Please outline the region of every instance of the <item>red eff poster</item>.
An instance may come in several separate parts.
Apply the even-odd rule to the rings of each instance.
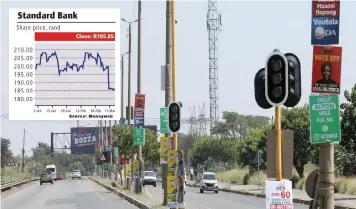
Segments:
[[[340,94],[341,76],[341,69],[342,51],[342,47],[326,46],[314,46],[313,51],[313,56],[312,79],[312,93]]]
[[[135,109],[138,110],[144,110],[145,104],[145,95],[143,94],[136,94],[135,97]]]

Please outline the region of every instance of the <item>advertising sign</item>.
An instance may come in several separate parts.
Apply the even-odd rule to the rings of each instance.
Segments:
[[[184,199],[184,181],[182,177],[178,176],[168,176],[167,179],[167,206],[170,208],[185,208]]]
[[[314,46],[313,53],[312,81],[312,93],[338,94],[340,94],[341,78],[341,69],[342,51],[342,47],[328,46]]]
[[[340,129],[340,115],[339,100],[338,95],[311,95],[309,100],[310,116],[310,137],[313,144],[317,143],[334,142],[340,142],[341,138]]]
[[[292,182],[288,180],[275,181],[265,180],[266,190],[266,209],[293,209],[292,186]]]
[[[169,137],[161,137],[160,140],[160,163],[163,164],[167,164],[168,160],[169,141]]]
[[[95,154],[95,150],[96,146],[95,144],[99,138],[99,131],[97,127],[82,127],[78,128],[71,128],[71,154]]]
[[[160,132],[163,133],[169,133],[171,132],[168,126],[168,108],[160,108]]]
[[[137,126],[144,126],[144,118],[145,100],[145,95],[143,94],[136,94],[135,97],[134,115],[134,125]]]
[[[131,177],[131,164],[126,164],[126,177],[129,178]]]
[[[311,45],[328,45],[339,44],[339,36],[340,14],[340,0],[329,1],[321,0],[312,0],[312,16]]]
[[[145,144],[145,129],[143,128],[134,128],[133,131],[133,144],[137,146],[144,146]]]

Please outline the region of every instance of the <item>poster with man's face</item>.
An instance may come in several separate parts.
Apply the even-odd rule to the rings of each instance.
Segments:
[[[341,76],[342,49],[342,47],[328,46],[314,46],[313,51],[313,56],[312,79],[312,93],[340,94]]]

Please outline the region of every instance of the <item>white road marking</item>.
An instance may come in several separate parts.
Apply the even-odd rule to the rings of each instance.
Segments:
[[[103,201],[105,199],[101,196],[100,195],[99,193],[96,193],[98,197],[99,196]]]

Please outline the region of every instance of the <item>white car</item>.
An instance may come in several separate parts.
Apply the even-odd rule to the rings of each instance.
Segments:
[[[211,172],[204,172],[200,180],[200,193],[204,193],[204,191],[215,191],[213,192],[218,193],[218,179],[215,173]]]
[[[157,177],[156,173],[153,171],[145,171],[143,179],[143,186],[148,185],[154,185],[152,186],[156,187]]]
[[[78,178],[76,179],[81,179],[81,174],[79,170],[73,170],[72,175],[72,179]]]

